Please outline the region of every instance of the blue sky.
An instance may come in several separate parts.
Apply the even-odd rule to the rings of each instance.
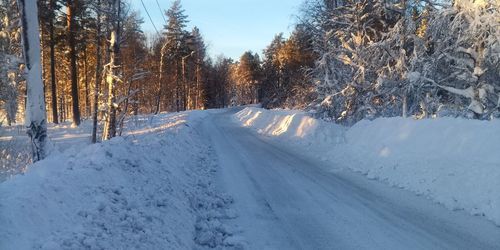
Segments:
[[[221,54],[236,59],[247,50],[251,50],[260,54],[265,47],[270,43],[276,33],[282,32],[287,36],[292,29],[301,4],[304,0],[182,0],[181,2],[184,9],[190,20],[189,27],[195,26],[199,27],[209,47],[209,52],[211,56],[216,56]],[[172,2],[171,0],[157,0],[162,10],[159,9],[155,0],[143,0],[157,28],[162,30],[164,23],[162,16],[163,11],[169,8]],[[140,0],[131,0],[134,9],[140,11],[141,15],[144,19],[143,29],[147,32],[155,32],[153,27],[146,14]]]

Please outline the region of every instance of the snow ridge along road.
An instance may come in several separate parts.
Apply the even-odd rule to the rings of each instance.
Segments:
[[[310,158],[292,148],[282,145],[231,122],[236,109],[223,113],[213,114],[203,121],[203,133],[209,138],[219,158],[220,172],[220,185],[226,189],[235,200],[234,207],[239,217],[231,222],[240,229],[248,247],[252,249],[496,249],[500,248],[500,228],[481,217],[474,217],[462,211],[451,211],[425,198],[404,190],[393,188],[348,170],[326,171],[330,168],[324,161]]]
[[[238,243],[222,222],[231,220],[234,216],[230,209],[232,199],[216,187],[215,182],[217,166],[213,150],[206,144],[198,129],[201,122],[209,114],[201,111],[194,111],[136,118],[127,123],[126,135],[102,143],[85,146],[70,140],[61,145],[74,145],[63,152],[55,152],[46,159],[29,166],[25,174],[16,175],[0,184],[0,250],[67,249],[185,249],[236,247]]]

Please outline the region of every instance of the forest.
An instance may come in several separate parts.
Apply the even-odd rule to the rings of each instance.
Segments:
[[[492,0],[460,0],[450,1],[416,0],[395,1],[377,0],[348,1],[336,0],[306,0],[296,15],[293,32],[287,37],[279,32],[262,53],[247,51],[236,61],[222,55],[214,58],[207,53],[207,46],[198,28],[187,29],[189,18],[180,1],[174,1],[164,16],[165,25],[152,34],[141,31],[141,24],[146,20],[125,0],[39,0],[38,7],[41,72],[43,81],[42,120],[51,123],[70,121],[76,127],[84,120],[93,120],[92,141],[106,140],[122,133],[124,118],[135,115],[201,109],[221,108],[230,106],[260,103],[266,108],[292,108],[305,109],[323,119],[350,126],[363,119],[398,116],[422,118],[444,116],[490,119],[500,117],[500,27],[499,2]],[[21,41],[20,13],[17,1],[2,0],[0,10],[1,21],[0,53],[3,63],[1,68],[0,87],[1,123],[7,125],[25,121],[29,99]]]

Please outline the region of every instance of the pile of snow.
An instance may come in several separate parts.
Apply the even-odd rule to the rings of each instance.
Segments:
[[[335,145],[339,143],[343,140],[342,136],[345,130],[342,126],[316,119],[313,118],[303,111],[287,110],[269,110],[253,107],[248,107],[235,114],[234,119],[243,126],[254,128],[258,133],[274,137],[284,139],[303,146],[324,145]],[[308,150],[313,150],[322,149],[321,147],[312,147]]]
[[[455,118],[445,118],[418,120],[407,118],[380,118],[373,121],[364,120],[349,128],[315,119],[300,111],[267,110],[255,108],[246,108],[235,115],[235,121],[260,133],[281,141],[285,144],[292,145],[318,158],[329,161],[333,167],[346,167],[364,174],[373,179],[379,179],[392,185],[404,188],[425,196],[452,209],[463,209],[475,215],[483,215],[500,226],[500,154],[497,149],[500,138],[500,120],[484,121]]]
[[[54,153],[46,159],[31,166],[25,174],[16,176],[0,184],[0,249],[156,249],[160,248],[187,249],[198,246],[217,247],[231,245],[225,241],[231,234],[223,222],[234,217],[229,209],[231,198],[219,192],[213,184],[216,164],[212,150],[198,133],[196,127],[208,113],[205,112],[187,112],[174,115],[163,115],[143,119],[123,137],[115,138],[109,141],[80,148],[72,148],[60,153]]]

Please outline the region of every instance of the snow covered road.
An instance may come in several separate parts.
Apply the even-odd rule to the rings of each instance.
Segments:
[[[332,168],[320,160],[310,158],[286,145],[280,145],[232,122],[230,117],[237,110],[230,110],[225,113],[212,114],[203,121],[203,133],[209,138],[219,158],[220,172],[220,184],[235,200],[234,205],[238,218],[229,222],[240,229],[247,246],[251,249],[496,249],[500,248],[500,228],[481,217],[473,217],[462,211],[451,211],[411,192],[391,187],[347,170],[327,171]]]

